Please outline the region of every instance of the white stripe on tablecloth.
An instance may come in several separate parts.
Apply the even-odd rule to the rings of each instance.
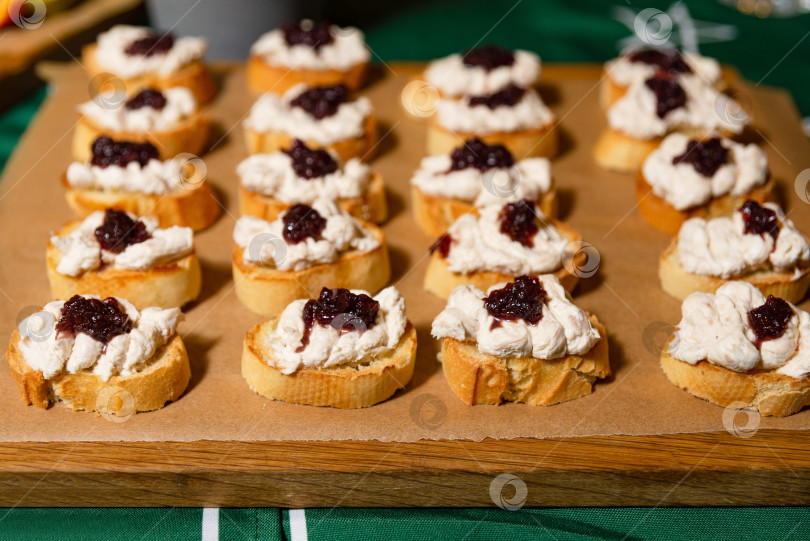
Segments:
[[[307,541],[308,539],[305,511],[304,509],[291,509],[289,512],[289,520],[291,541]]]
[[[202,541],[219,541],[219,508],[204,508],[202,515]]]

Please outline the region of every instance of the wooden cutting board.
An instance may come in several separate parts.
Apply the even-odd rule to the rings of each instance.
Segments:
[[[440,369],[424,369],[431,355],[420,357],[421,371],[407,391],[353,419],[361,429],[334,433],[363,434],[362,415],[391,414],[386,440],[398,429],[397,407],[411,395],[434,397],[445,407],[446,425],[438,433],[477,436],[385,442],[347,438],[329,441],[304,441],[304,437],[272,442],[272,434],[222,439],[215,436],[231,432],[203,426],[223,422],[213,414],[226,405],[199,400],[206,383],[229,369],[238,395],[223,384],[223,400],[256,400],[241,382],[237,365],[218,357],[192,363],[197,377],[186,397],[166,409],[166,415],[197,400],[201,405],[177,422],[196,426],[195,431],[166,430],[183,436],[173,440],[149,430],[163,414],[139,414],[127,426],[135,428],[124,436],[93,441],[105,421],[55,407],[41,414],[12,402],[5,409],[9,426],[30,420],[29,440],[0,443],[0,506],[466,506],[765,505],[810,504],[810,431],[776,428],[806,426],[806,412],[786,423],[762,418],[758,431],[734,435],[733,424],[747,424],[743,413],[723,430],[722,409],[708,405],[671,386],[657,368],[654,357],[643,351],[644,331],[660,321],[677,323],[678,303],[661,296],[649,256],[667,244],[666,236],[649,237],[654,246],[637,246],[641,263],[637,273],[617,272],[622,246],[633,241],[607,237],[614,229],[648,233],[633,207],[632,179],[593,170],[589,149],[603,123],[600,113],[583,117],[580,106],[594,112],[600,66],[546,65],[543,94],[563,121],[563,154],[553,163],[559,185],[569,190],[567,219],[599,248],[604,260],[602,277],[578,291],[577,299],[607,321],[615,379],[599,385],[595,394],[576,402],[589,406],[561,415],[566,405],[530,410],[505,406],[494,409],[460,407],[444,385]],[[53,229],[70,215],[55,193],[58,178],[27,178],[28,170],[46,177],[67,166],[71,134],[43,134],[48,118],[37,117],[0,183],[0,196],[27,205],[46,200],[48,211],[32,214],[30,228]],[[377,105],[386,100],[386,128],[394,130],[381,146],[380,166],[395,197],[389,233],[402,237],[415,228],[409,217],[407,180],[415,165],[412,154],[420,134],[398,104],[401,87],[420,72],[420,65],[391,64],[368,90]],[[764,143],[797,223],[808,223],[808,209],[792,190],[795,174],[810,165],[807,140],[800,139],[799,117],[783,92],[746,89],[756,112],[771,111],[782,123],[763,130]],[[20,299],[42,298],[48,288],[34,270],[42,258],[39,246],[21,246],[10,240],[0,270],[8,303],[0,317],[10,332]],[[234,98],[242,76],[241,68],[228,65],[219,67],[224,93],[212,106],[212,116],[226,112],[236,118],[248,110],[251,100]],[[422,277],[418,262],[400,255],[398,279],[404,283],[410,312],[441,305],[407,281]],[[480,439],[477,434],[510,434],[510,421],[525,424],[527,417],[561,419],[560,426],[537,429],[542,438]],[[77,67],[52,72],[57,89],[43,110],[49,115],[66,115],[62,124],[71,126],[74,105],[61,96],[60,81],[75,81]],[[234,160],[208,177],[222,191],[228,211],[236,214]],[[43,439],[40,434],[69,429],[75,420],[92,427],[81,437]],[[228,313],[230,299],[211,298],[191,310]],[[594,415],[626,435],[601,435],[598,427],[580,431]],[[225,124],[215,138],[232,145],[238,131]],[[303,419],[323,419],[321,411],[298,406]],[[0,388],[10,393],[7,368],[0,371]],[[428,333],[420,333],[420,349],[432,347]],[[227,268],[218,270],[223,290],[228,288]],[[654,386],[651,400],[641,400],[645,385]],[[414,242],[426,244],[429,239],[414,231]],[[638,385],[638,393],[622,394],[627,385]],[[188,434],[202,434],[206,439],[186,442]],[[15,264],[31,277],[14,276]],[[211,154],[211,171],[218,161],[216,148]],[[45,158],[66,163],[41,165]],[[7,200],[0,213],[13,212]],[[207,325],[226,325],[212,317]],[[704,415],[717,422],[701,424]],[[594,213],[605,219],[593,222]]]

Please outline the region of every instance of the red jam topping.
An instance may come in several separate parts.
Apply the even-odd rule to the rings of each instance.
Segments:
[[[438,238],[430,248],[430,252],[431,254],[438,251],[442,258],[447,258],[453,241],[452,237],[446,233]]]
[[[128,110],[136,110],[145,107],[150,107],[157,110],[162,110],[166,105],[167,101],[164,95],[160,91],[151,88],[147,89],[144,89],[125,103],[125,108]]]
[[[772,210],[762,206],[752,200],[747,200],[740,209],[744,224],[744,234],[769,234],[776,240],[779,234],[779,225],[776,213]]]
[[[655,94],[657,102],[656,111],[658,117],[663,118],[671,111],[683,107],[686,102],[686,95],[682,87],[672,78],[665,75],[657,74],[654,77],[645,81],[645,85]]]
[[[305,45],[317,50],[322,46],[333,42],[333,37],[331,33],[331,23],[327,22],[323,22],[316,24],[309,21],[290,21],[281,26],[282,31],[286,42],[289,46],[300,45]]]
[[[102,249],[106,250],[113,253],[120,253],[125,250],[128,246],[146,241],[152,236],[146,231],[144,222],[133,220],[125,211],[110,209],[106,209],[104,221],[95,231],[95,236]]]
[[[520,101],[526,91],[525,89],[514,85],[510,85],[502,90],[493,94],[485,96],[474,96],[469,99],[469,105],[472,107],[484,105],[493,110],[500,106],[513,106]]]
[[[338,167],[336,160],[325,150],[319,149],[315,150],[308,148],[304,142],[298,139],[295,139],[288,150],[283,151],[292,158],[293,169],[300,178],[311,179],[324,176],[332,173],[336,171]]]
[[[159,159],[159,152],[153,145],[147,142],[140,143],[124,141],[115,141],[109,137],[103,136],[96,139],[92,145],[92,155],[91,164],[97,166],[104,168],[111,166],[123,167],[132,162],[137,162],[143,167],[152,159]]]
[[[308,238],[317,238],[322,232],[326,225],[326,220],[314,209],[306,204],[296,203],[284,215],[282,221],[283,224],[282,235],[285,241],[289,244],[296,244],[301,242]]]
[[[547,295],[538,278],[523,275],[516,278],[514,282],[507,284],[504,288],[492,291],[484,300],[484,305],[488,313],[495,318],[491,328],[499,327],[504,319],[512,321],[522,319],[529,325],[536,325],[543,317],[542,309]]]
[[[756,344],[759,349],[762,342],[779,338],[785,333],[789,321],[794,314],[794,310],[791,307],[788,302],[780,298],[769,295],[762,306],[755,308],[748,312],[748,322],[756,337]]]
[[[315,118],[319,120],[329,116],[333,116],[337,111],[340,105],[349,101],[349,90],[344,84],[316,87],[305,91],[290,102],[291,106],[301,108]]]
[[[720,138],[714,137],[705,141],[695,140],[688,141],[687,147],[684,153],[673,158],[672,164],[688,163],[692,165],[696,172],[705,177],[712,177],[721,166],[728,163],[729,149],[722,146]]]
[[[127,315],[121,308],[117,300],[111,297],[101,300],[75,295],[65,303],[61,312],[61,316],[56,325],[57,333],[74,335],[78,333],[84,333],[96,340],[105,344],[115,336],[128,333],[132,330],[132,323]]]
[[[525,199],[518,201],[506,204],[502,209],[499,216],[500,226],[500,232],[506,235],[512,240],[520,243],[524,246],[531,248],[534,244],[533,239],[538,230],[538,226],[536,222],[535,205],[532,201]]]
[[[456,171],[471,168],[475,168],[482,172],[484,172],[492,168],[509,168],[515,163],[512,154],[502,145],[497,144],[493,145],[489,145],[476,138],[468,140],[464,145],[453,150],[451,154],[451,163],[450,171]]]
[[[170,50],[174,44],[174,38],[172,34],[168,33],[160,35],[153,35],[142,38],[133,42],[126,47],[124,51],[127,55],[134,56],[143,56],[150,57],[157,54],[164,54]]]
[[[494,44],[490,44],[480,47],[471,49],[465,52],[463,56],[463,63],[469,67],[481,67],[486,71],[491,71],[496,68],[503,66],[511,66],[514,62],[514,54],[510,51]]]
[[[646,64],[655,66],[662,71],[673,74],[682,73],[692,73],[691,69],[686,63],[679,52],[675,50],[665,52],[657,49],[643,49],[632,52],[628,56],[629,62],[640,62]]]
[[[308,344],[312,328],[316,323],[323,326],[332,326],[341,334],[354,331],[362,332],[374,325],[379,309],[379,303],[366,294],[355,294],[344,288],[329,289],[324,287],[321,291],[318,299],[308,300],[303,309],[303,317],[305,325],[305,330],[298,352],[303,351]]]

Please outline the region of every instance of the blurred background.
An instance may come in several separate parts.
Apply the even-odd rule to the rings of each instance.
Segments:
[[[374,62],[401,60],[424,61],[486,43],[536,51],[545,62],[604,62],[632,43],[634,22],[641,17],[663,26],[669,42],[736,66],[745,78],[755,83],[788,88],[805,118],[810,112],[810,0],[631,0],[415,0],[382,2],[375,0],[47,0],[0,0],[0,165],[47,93],[45,85],[36,75],[35,64],[41,60],[79,61],[81,46],[94,40],[97,33],[117,23],[141,24],[183,35],[202,35],[210,41],[209,59],[245,59],[251,44],[264,32],[289,20],[305,17],[363,29]]]

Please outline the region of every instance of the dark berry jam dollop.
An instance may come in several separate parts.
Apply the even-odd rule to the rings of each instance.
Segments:
[[[333,42],[333,37],[331,33],[331,23],[327,22],[323,22],[315,24],[311,21],[290,21],[281,26],[282,31],[286,42],[289,46],[300,45],[305,45],[317,50],[322,46]]]
[[[95,231],[95,236],[101,247],[103,249],[113,253],[120,253],[125,250],[128,246],[146,241],[151,237],[143,222],[134,220],[124,211],[111,209],[106,209],[104,221]]]
[[[168,33],[160,35],[153,35],[139,39],[133,42],[126,47],[124,52],[128,55],[133,56],[137,55],[150,57],[157,54],[164,54],[170,50],[174,44],[174,38],[172,34]]]
[[[685,73],[691,73],[692,71],[688,64],[683,59],[681,53],[676,50],[668,51],[664,51],[656,49],[643,49],[632,52],[628,56],[629,62],[639,62],[654,66],[659,70],[672,74]]]
[[[686,102],[686,95],[682,87],[672,78],[664,76],[662,77],[657,75],[645,81],[645,85],[655,94],[657,102],[656,109],[656,113],[659,118],[663,118],[671,111],[683,107]]]
[[[293,169],[300,178],[311,179],[324,176],[332,173],[336,171],[338,167],[336,160],[325,150],[319,149],[314,150],[307,147],[305,143],[299,139],[295,139],[288,150],[283,151],[292,158]]]
[[[534,244],[533,239],[538,230],[538,226],[536,222],[535,205],[532,201],[525,199],[518,201],[506,204],[502,209],[499,216],[500,228],[500,232],[506,235],[512,240],[520,243],[524,246],[531,248]]]
[[[453,241],[452,237],[449,234],[445,233],[436,240],[430,248],[430,252],[431,254],[438,251],[442,258],[447,258]]]
[[[510,51],[494,44],[489,44],[484,46],[470,49],[463,54],[463,62],[466,66],[473,67],[482,67],[484,70],[489,71],[502,66],[511,66],[514,62],[514,54]]]
[[[484,105],[493,110],[500,106],[513,106],[521,100],[527,90],[515,85],[510,85],[502,90],[493,94],[485,96],[474,96],[469,99],[469,105],[472,107]]]
[[[712,177],[721,166],[728,163],[729,149],[722,145],[720,138],[714,137],[705,141],[695,140],[689,141],[684,153],[673,158],[672,164],[686,163],[692,165],[696,172],[705,177]]]
[[[756,337],[756,344],[759,349],[762,342],[779,338],[783,335],[786,330],[788,322],[794,314],[794,310],[791,307],[788,302],[783,299],[769,295],[764,304],[748,312],[748,322]]]
[[[70,300],[66,301],[62,309],[61,316],[56,325],[56,332],[62,334],[69,334],[84,333],[105,344],[116,335],[128,333],[132,330],[132,323],[115,298],[110,297],[103,300],[83,297],[75,294]]]
[[[150,160],[159,158],[159,152],[153,145],[147,142],[140,143],[124,141],[115,141],[109,137],[103,136],[95,140],[92,146],[92,157],[91,164],[97,166],[104,168],[111,166],[124,167],[131,162],[138,162],[143,168]]]
[[[747,200],[740,209],[744,223],[744,234],[769,234],[776,240],[779,234],[779,225],[776,213],[772,210],[762,206],[752,200]]]
[[[474,138],[469,140],[463,145],[453,150],[451,154],[451,163],[450,171],[456,171],[471,168],[475,168],[482,172],[484,172],[492,168],[508,168],[514,165],[514,159],[511,153],[502,145],[488,145],[479,139]]]
[[[349,89],[344,85],[333,85],[313,88],[305,91],[290,102],[290,105],[294,107],[300,107],[316,119],[320,119],[334,115],[337,111],[340,105],[349,101]]]
[[[324,287],[321,291],[318,299],[308,300],[303,309],[303,317],[305,325],[304,334],[298,352],[303,351],[309,343],[309,338],[312,328],[316,323],[323,326],[332,326],[341,334],[354,331],[361,332],[370,328],[374,325],[379,309],[379,303],[366,294],[355,294],[344,288],[329,289]]]
[[[157,110],[162,110],[166,105],[167,101],[164,95],[159,90],[151,89],[144,89],[125,103],[126,110],[136,110],[145,107],[150,107]]]
[[[547,295],[538,278],[524,275],[517,277],[513,283],[507,284],[504,288],[492,291],[484,300],[484,305],[488,313],[495,318],[491,328],[499,327],[503,319],[512,321],[522,319],[532,326],[542,320],[542,308]]]
[[[288,211],[285,213],[282,221],[283,225],[282,235],[285,241],[289,244],[296,244],[301,242],[308,238],[317,238],[322,232],[326,225],[326,219],[321,216],[315,209],[305,204],[297,203],[290,207]]]

